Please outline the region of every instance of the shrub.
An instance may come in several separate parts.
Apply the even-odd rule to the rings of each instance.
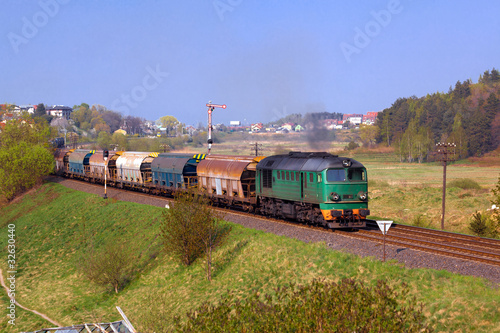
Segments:
[[[456,179],[448,183],[447,187],[454,187],[464,189],[472,189],[477,190],[481,189],[481,187],[475,180],[467,178],[463,178],[465,179]]]
[[[414,226],[421,227],[429,227],[429,223],[430,224],[426,217],[427,216],[421,215],[423,214],[419,214],[412,219],[412,223]]]
[[[188,314],[186,322],[182,322],[179,316],[175,318],[175,330],[182,332],[341,332],[426,332],[430,329],[425,325],[421,307],[416,304],[415,298],[408,299],[408,287],[404,285],[399,293],[382,281],[378,281],[377,286],[370,288],[352,279],[345,279],[338,283],[316,280],[305,286],[292,285],[277,289],[275,296],[265,295],[261,297],[257,292],[246,302],[242,302],[232,294],[222,298],[217,305],[204,304]]]
[[[475,211],[477,212],[473,214],[472,220],[469,225],[469,230],[475,234],[476,235],[481,237],[485,237],[487,235],[488,231],[488,227],[486,223],[486,216],[485,216],[479,212]]]
[[[498,234],[493,220],[487,214],[476,211],[477,212],[473,214],[472,219],[469,225],[469,230],[474,234],[481,237],[488,237],[495,238]]]
[[[492,191],[493,195],[493,199],[491,201],[492,204],[496,206],[496,209],[493,210],[492,215],[492,220],[494,224],[494,228],[496,233],[500,233],[500,176],[495,187]]]
[[[1,201],[10,200],[15,196],[29,189],[38,183],[41,183],[43,176],[48,175],[53,169],[54,159],[48,147],[48,141],[51,136],[51,130],[45,120],[37,122],[30,121],[29,117],[10,121],[6,125],[4,129],[0,132],[0,197],[3,197]]]
[[[197,258],[204,254],[206,255],[207,273],[207,278],[211,281],[212,259],[212,253],[215,248],[223,243],[231,229],[220,224],[224,214],[216,212],[209,204],[209,200],[203,197],[184,192],[177,192],[174,197],[174,201],[169,210],[164,212],[164,218],[160,227],[165,249],[179,258],[182,263],[187,266],[191,265]]]
[[[353,141],[350,141],[344,148],[344,150],[350,151],[352,150],[356,150],[354,149],[359,148],[359,144]]]
[[[101,286],[112,286],[116,294],[121,289],[131,280],[132,264],[135,260],[130,252],[130,249],[122,243],[109,242],[104,249],[99,252],[95,252],[93,249],[86,253],[80,265],[80,268],[87,279]]]

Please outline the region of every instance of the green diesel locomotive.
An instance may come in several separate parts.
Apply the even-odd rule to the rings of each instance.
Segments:
[[[367,172],[365,167],[359,162],[353,159],[341,157],[327,153],[314,153],[291,152],[286,155],[277,155],[264,158],[257,164],[256,181],[256,191],[260,212],[269,216],[294,219],[304,223],[325,226],[329,228],[358,228],[366,226],[366,218],[370,213],[368,206]]]

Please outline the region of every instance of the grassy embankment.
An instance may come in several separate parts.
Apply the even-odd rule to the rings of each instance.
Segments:
[[[157,237],[162,208],[110,200],[106,201],[94,195],[73,191],[56,184],[46,184],[37,191],[1,210],[0,221],[3,236],[0,245],[6,257],[0,264],[5,271],[7,254],[7,224],[16,224],[16,238],[18,270],[16,282],[16,298],[21,304],[44,313],[65,325],[87,322],[118,320],[119,316],[114,307],[119,305],[139,330],[147,331],[146,323],[151,312],[165,313],[165,321],[169,321],[174,314],[182,314],[206,301],[213,302],[231,289],[242,300],[257,290],[263,293],[272,293],[273,288],[292,282],[305,283],[315,278],[322,278],[333,281],[352,276],[373,286],[378,278],[388,281],[390,285],[398,286],[403,281],[409,284],[411,292],[424,306],[424,312],[430,324],[442,332],[500,332],[500,290],[491,287],[490,283],[478,278],[459,276],[448,272],[422,269],[406,269],[396,262],[383,263],[369,258],[360,258],[347,253],[328,250],[324,244],[306,244],[299,241],[244,228],[235,225],[227,244],[216,252],[214,278],[211,284],[205,280],[202,260],[189,267],[182,267],[161,251],[160,241]],[[97,287],[84,279],[78,268],[90,244],[102,249],[109,242],[127,244],[132,251],[134,264],[140,271],[126,288],[115,294],[111,288]],[[16,332],[52,326],[19,309],[15,329],[7,324],[5,314],[0,322],[0,332]],[[8,300],[3,290],[0,307],[6,309]]]

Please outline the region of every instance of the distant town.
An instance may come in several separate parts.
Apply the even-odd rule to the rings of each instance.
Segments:
[[[329,130],[339,130],[359,127],[361,124],[372,125],[376,122],[378,111],[371,111],[364,114],[353,114],[323,113],[320,119],[309,118],[296,115],[303,121],[286,121],[288,117],[268,124],[261,122],[250,124],[243,124],[238,120],[231,121],[227,124],[218,123],[213,125],[213,130],[225,132],[272,133],[283,134],[310,130],[319,127]],[[207,124],[190,125],[182,124],[172,116],[175,126],[166,126],[161,118],[155,121],[130,116],[124,117],[120,116],[119,127],[107,124],[105,117],[101,117],[101,124],[107,126],[93,127],[95,135],[102,130],[112,133],[118,132],[125,135],[164,136],[176,136],[186,134],[191,136],[207,129]],[[67,122],[67,125],[72,125],[76,122],[79,128],[92,132],[92,128],[85,128],[83,122],[79,123],[75,116],[82,106],[71,107],[62,105],[43,105],[44,112],[36,111],[43,104],[31,105],[0,104],[0,131],[10,119],[19,118],[22,114],[44,116],[52,126],[61,126],[61,122]],[[120,114],[100,106],[90,108],[87,104],[87,109],[91,111],[95,109],[99,115],[106,112]],[[89,123],[91,125],[98,116],[94,116]]]

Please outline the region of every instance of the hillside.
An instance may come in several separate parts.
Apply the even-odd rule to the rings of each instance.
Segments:
[[[481,156],[498,148],[500,144],[500,72],[494,68],[490,71],[486,70],[479,78],[476,84],[469,79],[462,82],[458,81],[446,94],[438,92],[421,97],[412,96],[408,98],[399,98],[388,108],[379,113],[377,119],[378,135],[377,142],[383,142],[387,145],[395,148],[400,160],[410,162],[417,161],[421,162],[432,158],[430,154],[436,142],[448,142],[457,144],[456,151],[459,159],[474,156]]]
[[[439,331],[467,331],[500,332],[499,324],[500,290],[491,286],[489,282],[478,278],[460,276],[449,272],[424,269],[407,269],[397,262],[382,263],[370,258],[360,258],[344,252],[330,250],[322,243],[310,244],[234,225],[229,242],[215,253],[216,263],[213,282],[205,281],[203,262],[197,262],[191,267],[180,266],[161,250],[158,225],[162,212],[160,208],[113,200],[106,201],[97,196],[67,189],[58,184],[48,183],[0,211],[0,226],[5,236],[8,224],[15,224],[16,253],[17,257],[16,300],[29,308],[37,310],[65,325],[101,320],[110,321],[120,319],[114,307],[120,306],[135,326],[144,333],[152,330],[148,322],[160,323],[155,318],[162,316],[168,325],[174,315],[182,315],[206,301],[213,303],[230,290],[238,298],[244,300],[255,292],[272,293],[274,288],[294,282],[303,284],[319,277],[335,282],[345,277],[352,277],[373,286],[381,279],[398,288],[402,282],[408,283],[411,295],[423,304],[427,321]],[[138,273],[131,276],[131,282],[117,294],[110,288],[98,287],[85,280],[80,270],[82,259],[91,248],[102,249],[109,244],[123,244],[130,249],[129,255]],[[51,325],[19,309],[15,329],[3,320],[0,324],[0,331],[5,332],[40,329]],[[0,305],[4,310],[9,302],[3,290]],[[7,258],[7,237],[2,237],[2,248]],[[8,264],[3,260],[0,265],[5,272]]]

